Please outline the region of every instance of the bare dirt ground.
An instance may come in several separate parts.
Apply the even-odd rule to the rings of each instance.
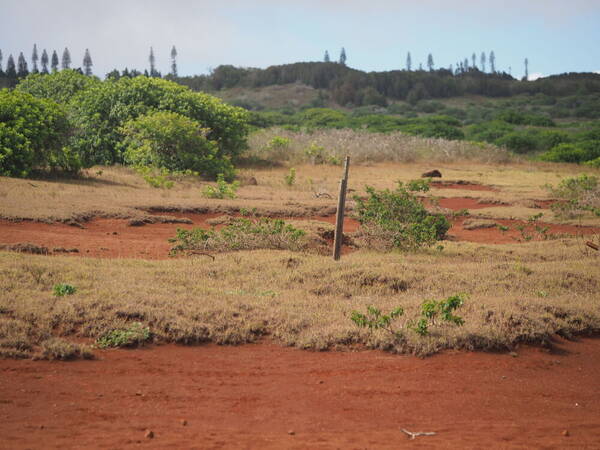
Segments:
[[[0,448],[128,448],[143,445],[148,448],[428,448],[599,448],[600,436],[600,339],[583,339],[578,342],[558,341],[554,351],[523,347],[517,350],[518,355],[448,352],[424,359],[372,351],[314,353],[266,343],[236,347],[205,346],[199,347],[163,346],[149,349],[101,351],[97,361],[64,362],[0,360]],[[399,429],[437,433],[412,440]],[[155,437],[144,437],[149,429]]]

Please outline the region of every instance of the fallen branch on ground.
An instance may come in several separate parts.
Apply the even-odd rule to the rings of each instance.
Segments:
[[[597,251],[600,251],[600,247],[597,245],[587,240],[586,245],[589,247]]]
[[[418,436],[429,436],[436,435],[436,432],[412,432],[405,429],[402,429],[400,430],[409,436],[410,436],[410,439],[414,439]]]

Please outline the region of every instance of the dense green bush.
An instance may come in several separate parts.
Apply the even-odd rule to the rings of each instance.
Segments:
[[[355,196],[358,219],[363,227],[361,232],[368,246],[386,248],[396,248],[408,250],[413,250],[425,246],[430,246],[438,240],[443,239],[450,227],[448,220],[441,214],[431,214],[424,207],[422,203],[411,190],[423,190],[422,183],[412,183],[407,186],[400,182],[394,192],[388,189],[380,191],[368,186],[366,187],[367,199]]]
[[[138,117],[125,123],[120,131],[124,136],[123,145],[125,150],[124,157],[126,163],[137,166],[151,166],[176,171],[190,170],[198,172],[204,176],[214,178],[222,172],[228,180],[234,177],[233,166],[228,158],[219,154],[217,142],[208,140],[206,136],[211,131],[203,127],[196,121],[176,113],[165,111],[160,111]]]
[[[513,110],[507,110],[499,113],[496,117],[497,120],[501,120],[511,124],[518,125],[526,125],[548,127],[552,127],[556,126],[553,120],[548,117],[534,114],[529,114]]]
[[[69,129],[66,114],[58,104],[50,100],[36,98],[29,94],[17,91],[9,91],[5,89],[0,91],[0,174],[6,176],[25,177],[36,169],[60,169],[70,171],[79,170],[79,161],[64,146]]]
[[[217,142],[219,157],[237,157],[246,146],[247,126],[247,113],[242,109],[231,106],[212,96],[202,93],[196,93],[173,82],[141,76],[133,78],[124,77],[118,80],[108,80],[90,87],[73,98],[70,104],[70,116],[76,128],[71,144],[76,151],[81,154],[86,165],[120,163],[124,161],[123,125],[128,121],[156,111],[168,111],[177,113],[199,122],[202,127],[209,130],[206,135],[207,140]]]
[[[23,80],[17,85],[16,90],[29,93],[36,97],[40,98],[51,99],[58,103],[67,103],[78,93],[92,86],[98,85],[101,83],[99,79],[95,77],[86,76],[75,70],[68,69],[50,74],[31,74]]]
[[[347,117],[343,112],[326,108],[311,108],[299,113],[299,120],[303,126],[315,128],[341,128],[347,126]]]
[[[533,135],[517,131],[515,131],[506,134],[500,138],[496,139],[494,143],[499,146],[507,148],[517,153],[526,153],[535,150],[537,147],[537,141]]]

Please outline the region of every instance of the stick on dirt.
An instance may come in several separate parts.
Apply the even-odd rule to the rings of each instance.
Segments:
[[[586,245],[589,247],[597,251],[600,251],[600,247],[592,242],[587,240]]]
[[[346,193],[347,187],[349,164],[350,157],[346,155],[344,166],[344,172],[343,177],[340,181],[340,187],[338,201],[338,205],[336,217],[336,225],[334,239],[333,259],[337,261],[340,259],[341,253],[341,248],[343,240],[343,232],[344,214]]]
[[[412,432],[405,429],[401,429],[401,431],[408,435],[411,438],[409,439],[414,439],[418,436],[429,436],[436,435],[436,432]]]

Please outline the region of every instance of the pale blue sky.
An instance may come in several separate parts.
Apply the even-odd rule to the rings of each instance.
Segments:
[[[367,71],[405,68],[406,52],[411,51],[414,67],[426,63],[428,53],[432,52],[436,67],[446,67],[475,53],[495,51],[498,69],[507,71],[511,66],[513,75],[522,77],[524,57],[530,59],[530,73],[546,75],[572,71],[600,71],[600,0],[506,0],[502,2],[455,0],[388,1],[384,0],[297,0],[292,2],[281,0],[230,1],[150,0],[0,0],[0,48],[4,55],[4,66],[9,53],[15,56],[22,50],[29,61],[34,42],[40,49],[57,50],[60,56],[65,46],[70,49],[74,66],[80,66],[85,49],[89,47],[94,63],[94,73],[102,76],[114,67],[147,68],[148,47],[154,46],[158,69],[166,73],[169,69],[170,47],[175,44],[179,53],[178,63],[181,76],[202,73],[221,64],[258,67],[302,61],[321,60],[326,49],[337,60],[342,46],[346,48],[348,66]]]

